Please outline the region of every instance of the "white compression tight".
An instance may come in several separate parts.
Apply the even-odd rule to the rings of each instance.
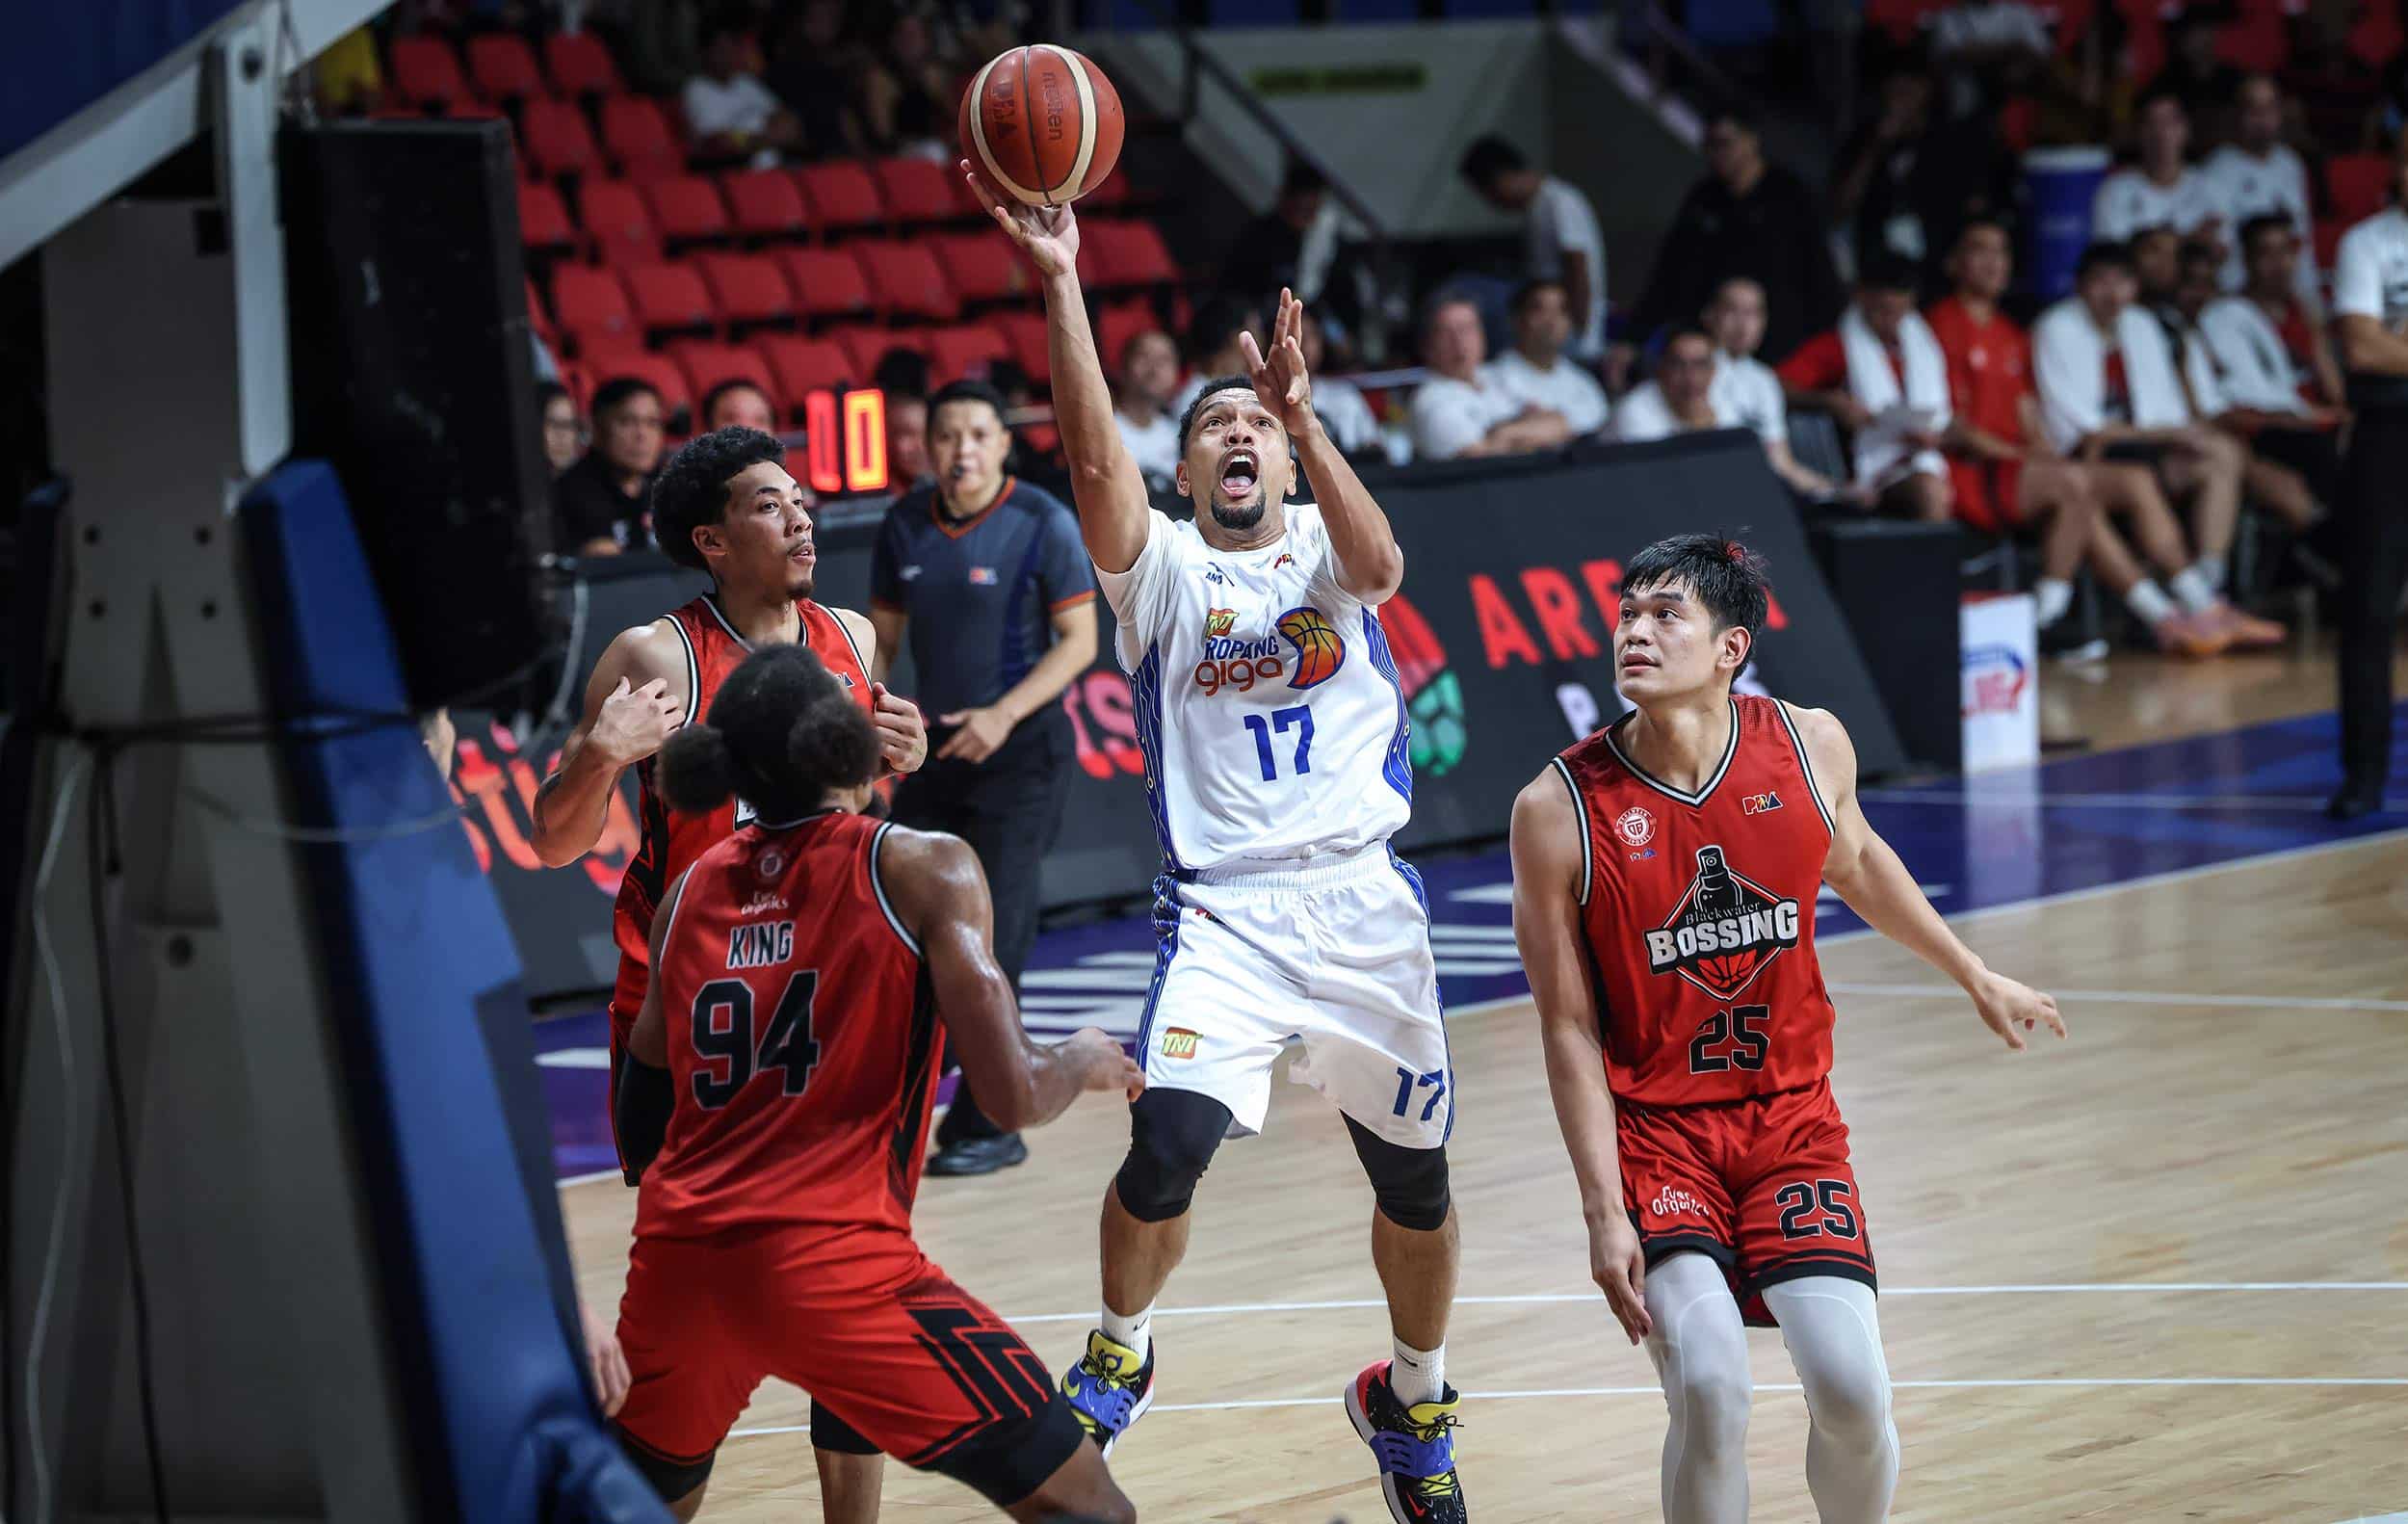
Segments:
[[[1672,1254],[1647,1273],[1644,1297],[1655,1326],[1647,1344],[1663,1384],[1670,1420],[1661,1473],[1666,1524],[1740,1524],[1747,1517],[1748,1492],[1744,1448],[1752,1393],[1743,1320],[1721,1271],[1708,1256],[1694,1251]],[[1821,1524],[1877,1524],[1886,1518],[1898,1473],[1898,1451],[1873,1292],[1859,1282],[1836,1276],[1811,1276],[1767,1287],[1764,1292],[1799,1377],[1810,1413],[1807,1480]]]

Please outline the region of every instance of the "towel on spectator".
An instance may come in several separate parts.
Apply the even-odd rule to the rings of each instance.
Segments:
[[[2068,297],[2045,311],[2032,329],[2035,378],[2045,425],[2055,448],[2068,453],[2108,422],[2105,410],[2107,347],[2079,297]],[[2132,426],[2143,429],[2178,429],[2194,422],[2166,337],[2157,319],[2135,306],[2122,312],[2116,331],[2132,405]]]
[[[1916,472],[1946,478],[1947,462],[1936,450],[1913,451],[1898,435],[1908,428],[1927,429],[1935,434],[1947,427],[1950,412],[1945,355],[1924,318],[1909,312],[1899,326],[1899,361],[1905,377],[1902,388],[1887,349],[1853,303],[1841,316],[1838,330],[1846,361],[1850,393],[1875,419],[1854,441],[1857,482],[1865,485]]]
[[[2211,302],[2201,313],[2199,328],[2218,372],[2224,393],[2238,406],[2272,413],[2304,414],[2308,409],[2300,391],[2293,362],[2278,329],[2258,304],[2245,297],[2226,297]]]

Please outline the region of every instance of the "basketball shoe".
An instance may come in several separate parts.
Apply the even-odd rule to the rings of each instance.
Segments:
[[[1457,1426],[1458,1392],[1448,1384],[1437,1401],[1405,1406],[1388,1381],[1391,1362],[1384,1359],[1362,1370],[1344,1393],[1348,1415],[1379,1462],[1383,1494],[1396,1524],[1466,1524],[1468,1516],[1455,1462],[1450,1431]]]
[[[1107,1458],[1120,1436],[1149,1408],[1154,1397],[1155,1351],[1150,1347],[1141,1364],[1134,1351],[1109,1338],[1101,1329],[1091,1330],[1085,1355],[1062,1375],[1061,1388],[1083,1429]]]

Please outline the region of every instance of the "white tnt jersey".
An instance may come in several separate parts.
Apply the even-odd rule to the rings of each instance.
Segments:
[[[1373,610],[1343,590],[1320,509],[1291,504],[1284,539],[1250,552],[1218,552],[1205,543],[1194,525],[1150,511],[1146,546],[1126,573],[1097,572],[1117,618],[1116,654],[1130,677],[1137,731],[1146,761],[1149,801],[1164,856],[1172,871],[1271,864],[1348,852],[1384,841],[1408,820],[1411,788],[1406,707],[1394,661]]]

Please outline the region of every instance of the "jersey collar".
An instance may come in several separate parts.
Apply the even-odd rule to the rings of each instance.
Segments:
[[[1636,763],[1619,743],[1618,732],[1629,717],[1618,721],[1604,733],[1607,744],[1618,761],[1638,780],[1669,798],[1694,807],[1703,805],[1726,775],[1735,757],[1740,729],[1740,720],[1735,700],[1729,700],[1731,725],[1725,750],[1718,764],[1700,789],[1693,794],[1677,789],[1659,779]]]
[[[1007,475],[994,499],[977,514],[956,523],[947,517],[944,511],[942,493],[932,486],[929,490],[929,512],[933,524],[950,539],[958,539],[969,533],[987,518],[1012,495],[1017,484],[1016,476]]]

